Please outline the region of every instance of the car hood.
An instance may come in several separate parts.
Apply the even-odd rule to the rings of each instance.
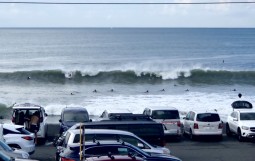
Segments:
[[[61,125],[65,126],[70,127],[77,123],[78,122],[72,121],[66,121],[61,123],[63,124]]]
[[[159,154],[152,154],[150,155],[151,157],[149,158],[155,158],[155,159],[159,158],[166,159],[175,159],[176,161],[180,161],[182,160],[176,157],[171,155]]]
[[[255,127],[255,120],[250,120],[246,121],[242,121],[242,125],[244,126]]]

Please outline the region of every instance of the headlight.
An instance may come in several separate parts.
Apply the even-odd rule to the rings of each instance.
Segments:
[[[29,154],[27,153],[22,153],[23,160],[24,159],[28,159],[29,158]]]
[[[249,127],[245,126],[242,126],[242,129],[245,130],[249,130]]]
[[[163,153],[166,154],[170,155],[170,150],[166,148],[163,148]]]

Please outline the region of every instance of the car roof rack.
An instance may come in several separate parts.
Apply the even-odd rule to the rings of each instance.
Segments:
[[[239,101],[234,101],[231,105],[234,111],[234,109],[252,109],[253,107],[253,106],[250,102],[243,100],[237,100]]]

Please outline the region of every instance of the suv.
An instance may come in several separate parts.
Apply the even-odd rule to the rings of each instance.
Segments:
[[[23,126],[10,124],[3,124],[3,137],[6,144],[13,148],[15,148],[23,150],[30,154],[33,154],[35,150],[35,146],[34,139],[35,138],[33,133],[31,133],[24,128]]]
[[[31,117],[37,110],[39,113],[39,119],[40,123],[39,126],[39,130],[37,133],[37,137],[43,141],[44,142],[46,141],[47,137],[47,127],[46,125],[47,115],[44,108],[38,105],[33,104],[29,103],[26,103],[22,104],[17,104],[13,106],[12,121],[15,125],[21,125],[25,127],[29,132],[30,130],[30,125],[28,120],[32,118]],[[29,119],[27,120],[23,119],[25,118]]]
[[[230,137],[233,133],[236,134],[239,141],[243,141],[245,137],[246,138],[255,138],[255,112],[252,108],[252,104],[250,102],[244,101],[236,101],[232,103],[233,112],[228,116],[226,126],[226,134]]]
[[[189,134],[191,140],[195,139],[195,136],[206,135],[215,136],[219,138],[220,139],[222,138],[223,128],[223,124],[220,118],[218,113],[215,111],[208,112],[203,111],[197,112],[199,111],[193,112],[195,111],[190,111],[184,119],[184,132],[185,134]]]
[[[118,156],[128,156],[136,160],[136,157],[141,158],[145,160],[150,160],[150,161],[154,160],[161,161],[181,161],[180,159],[170,155],[156,154],[151,154],[151,155],[132,145],[128,143],[120,141],[97,141],[93,142],[86,142],[85,146],[81,146],[80,144],[74,144],[60,153],[60,156],[61,160],[68,160],[79,161],[81,156],[85,158],[99,156],[97,157],[104,156],[109,156],[113,159],[115,155]],[[84,147],[84,151],[85,153],[80,152],[80,147]]]
[[[87,108],[79,107],[67,107],[63,109],[61,113],[61,117],[59,121],[60,123],[60,132],[59,130],[60,135],[65,131],[69,129],[72,126],[77,123],[83,122],[81,123],[88,122],[89,122],[89,115],[86,109]]]
[[[182,133],[182,125],[180,121],[179,111],[176,108],[172,107],[156,107],[152,108],[145,108],[143,112],[144,115],[148,115],[149,116],[155,121],[163,124],[164,128],[164,132],[165,136],[175,136],[179,138],[181,137]]]

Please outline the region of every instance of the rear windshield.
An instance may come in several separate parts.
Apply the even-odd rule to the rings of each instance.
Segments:
[[[215,122],[220,121],[220,118],[218,114],[206,113],[202,113],[204,114],[198,114],[197,117],[196,121],[197,119],[197,121],[206,122]]]
[[[240,120],[255,120],[255,113],[240,113]]]
[[[87,112],[79,111],[66,111],[65,113],[64,111],[63,120],[63,121],[67,121],[78,122],[87,122],[89,121],[89,117]]]
[[[180,119],[178,110],[154,110],[152,113],[152,118],[155,119]]]

